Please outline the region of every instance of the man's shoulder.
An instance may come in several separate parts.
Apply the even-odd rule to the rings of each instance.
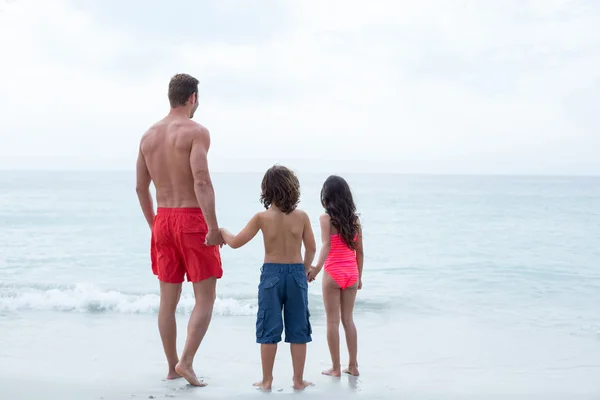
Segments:
[[[185,129],[181,129],[187,137],[192,141],[210,142],[210,133],[206,127],[192,120],[188,120],[182,127]]]
[[[196,134],[209,134],[209,130],[203,125],[197,122],[190,119],[186,119],[181,121],[181,126],[186,128],[189,132]]]

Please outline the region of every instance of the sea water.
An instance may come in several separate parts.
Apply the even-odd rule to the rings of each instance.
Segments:
[[[325,334],[325,321],[319,280],[309,288],[314,335],[308,354],[306,375],[331,397],[346,390],[366,398],[428,395],[510,397],[520,395],[530,398],[600,396],[600,177],[425,176],[344,174],[351,185],[364,227],[364,286],[356,300],[355,317],[359,332],[360,380],[341,390],[319,375],[329,364]],[[33,379],[53,385],[64,381],[63,393],[80,386],[92,399],[98,394],[85,391],[86,385],[120,383],[113,395],[128,398],[149,388],[179,397],[184,383],[162,383],[166,368],[157,331],[158,284],[150,269],[149,246],[150,232],[137,203],[133,172],[5,172],[0,172],[0,385],[22,394],[35,389],[25,383]],[[258,348],[254,343],[254,319],[257,308],[257,287],[262,259],[262,240],[260,236],[240,250],[222,249],[224,275],[218,284],[218,296],[209,333],[198,354],[197,369],[212,378],[214,397],[253,393],[250,384],[260,376]],[[251,173],[213,174],[219,224],[237,232],[261,207],[259,200],[261,175]],[[300,207],[308,212],[319,243],[320,188],[327,174],[299,174],[302,195]],[[186,320],[194,304],[191,289],[186,284],[179,309],[180,348],[183,344]],[[290,372],[288,350],[282,349],[278,358],[281,391],[287,394]],[[135,388],[123,383],[143,376]]]

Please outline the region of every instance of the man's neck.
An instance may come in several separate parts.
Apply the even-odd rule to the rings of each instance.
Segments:
[[[171,108],[168,114],[168,116],[182,117],[190,119],[190,114],[189,109],[186,108],[188,107],[177,107],[175,108]]]

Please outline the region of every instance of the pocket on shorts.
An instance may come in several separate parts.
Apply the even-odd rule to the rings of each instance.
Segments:
[[[204,219],[201,215],[197,214],[191,214],[185,216],[180,223],[181,223],[181,232],[184,234],[204,234],[204,235],[208,233],[208,228]]]
[[[276,276],[273,276],[261,278],[261,281],[258,286],[259,290],[264,289],[269,289],[275,287],[280,281],[280,280],[279,276],[275,275]]]
[[[256,334],[257,338],[260,338],[264,336],[264,331],[265,311],[263,310],[259,310],[257,314],[256,329]]]
[[[298,285],[301,289],[308,289],[308,284],[307,277],[304,275],[300,276],[298,275],[294,275],[294,279]]]

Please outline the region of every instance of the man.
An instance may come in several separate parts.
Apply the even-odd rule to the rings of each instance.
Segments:
[[[198,107],[198,80],[188,74],[177,74],[170,81],[168,95],[171,108],[167,116],[153,125],[142,137],[136,167],[136,190],[143,213],[152,232],[151,255],[153,273],[158,276],[160,287],[159,329],[169,368],[167,379],[185,378],[193,386],[206,386],[197,378],[192,366],[194,357],[209,326],[216,294],[216,280],[223,276],[219,247],[224,243],[219,229],[215,211],[215,197],[207,163],[207,155],[210,145],[209,131],[201,125],[191,120]],[[175,314],[185,274],[193,285],[195,305],[189,320],[187,338],[180,360],[177,355],[176,340],[177,333]],[[158,209],[155,217],[150,187],[151,181],[155,185]]]

